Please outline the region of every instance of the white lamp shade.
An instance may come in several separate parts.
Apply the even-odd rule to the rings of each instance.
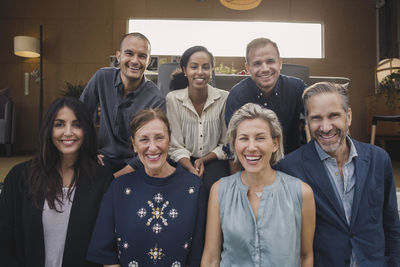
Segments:
[[[376,69],[376,78],[379,83],[381,83],[385,77],[389,75],[394,72],[400,71],[400,59],[396,58],[388,58],[390,59],[385,59],[380,61],[377,66]]]
[[[29,58],[40,57],[40,43],[38,39],[33,37],[25,36],[17,36],[15,37],[14,38],[14,54],[21,57],[27,57]]]

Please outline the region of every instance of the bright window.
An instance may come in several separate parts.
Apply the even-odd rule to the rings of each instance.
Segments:
[[[152,47],[152,55],[180,55],[188,48],[195,45],[202,45],[206,47],[216,56],[245,56],[245,50],[247,43],[256,38],[261,37],[269,38],[277,43],[282,57],[287,58],[323,58],[323,28],[321,23],[291,23],[277,22],[223,21],[187,20],[161,20],[139,19],[129,19],[128,32],[140,32],[150,39]]]

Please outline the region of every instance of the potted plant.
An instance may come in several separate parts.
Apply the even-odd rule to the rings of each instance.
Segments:
[[[86,86],[87,85],[81,82],[77,82],[74,84],[69,82],[65,82],[65,84],[63,88],[60,92],[60,95],[64,97],[73,97],[78,99]]]
[[[400,89],[400,71],[396,71],[398,72],[394,72],[389,75],[385,77],[379,85],[377,93],[380,95],[384,94],[387,96],[386,103],[388,106],[392,108],[394,106],[394,102],[396,94]]]

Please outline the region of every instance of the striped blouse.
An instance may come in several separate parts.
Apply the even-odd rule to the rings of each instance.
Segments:
[[[172,132],[171,137],[171,146],[169,152],[170,158],[176,162],[183,158],[188,158],[192,157],[199,158],[206,155],[211,152],[214,152],[219,160],[223,160],[227,158],[222,148],[226,141],[226,127],[224,117],[226,100],[229,92],[208,85],[208,96],[202,112],[201,116],[198,115],[189,97],[188,88],[183,89],[170,92],[166,97],[167,109],[167,115]]]

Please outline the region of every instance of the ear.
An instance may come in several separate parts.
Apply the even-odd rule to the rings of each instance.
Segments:
[[[146,68],[146,70],[149,65],[150,65],[151,61],[151,55],[149,54],[147,59]]]
[[[273,153],[274,153],[278,150],[279,144],[279,137],[278,139],[277,137],[273,139]]]
[[[120,62],[121,52],[120,51],[116,51],[116,57],[119,64]]]
[[[348,108],[347,117],[347,126],[349,127],[351,126],[352,118],[352,111],[350,107]]]
[[[245,65],[245,67],[247,72],[250,73],[249,66],[248,62],[246,60]]]
[[[282,58],[279,59],[280,63],[279,62],[280,65],[280,72],[282,69],[283,62]]]
[[[130,137],[130,138],[132,145],[132,146],[134,150],[135,153],[136,151],[136,150],[133,137]]]

